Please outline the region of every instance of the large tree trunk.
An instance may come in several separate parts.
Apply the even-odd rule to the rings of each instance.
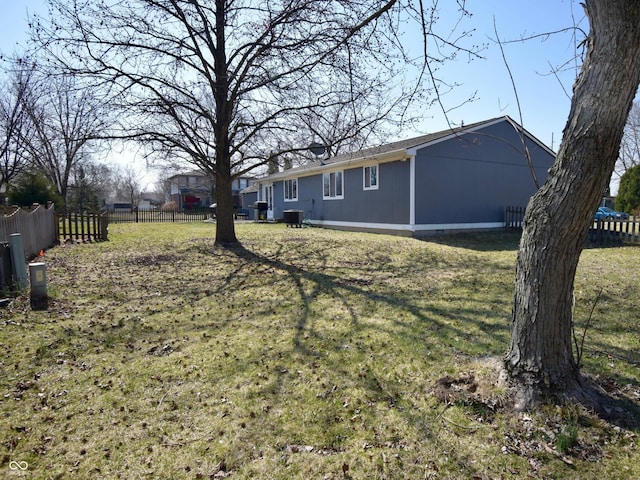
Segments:
[[[569,117],[555,164],[550,171],[547,182],[531,200],[525,216],[523,234],[517,259],[516,278],[510,347],[505,360],[506,371],[518,391],[516,407],[522,409],[530,408],[540,399],[557,395],[584,398],[586,393],[572,351],[572,309],[574,278],[581,251],[595,210],[606,188],[615,165],[626,119],[640,80],[640,2],[636,0],[586,0],[586,9],[590,22],[587,54],[575,86]]]
[[[219,245],[233,244],[238,243],[235,233],[232,184],[229,132],[232,116],[232,105],[228,98],[230,88],[226,55],[226,41],[225,30],[227,9],[225,0],[216,0],[216,43],[217,47],[214,52],[216,81],[214,90],[216,107],[216,118],[214,127],[216,160],[215,162],[216,168],[216,236],[215,243]]]
[[[232,188],[232,181],[229,174],[231,168],[224,169],[219,161],[217,162],[216,177],[216,234],[215,243],[218,245],[226,245],[238,243],[235,232],[234,217],[234,210]]]

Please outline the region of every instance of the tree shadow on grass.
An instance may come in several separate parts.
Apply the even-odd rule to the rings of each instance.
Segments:
[[[437,236],[429,236],[423,237],[420,239],[426,242],[483,252],[513,251],[517,253],[522,233],[522,230],[499,230],[501,231],[479,232],[463,232],[456,234]],[[598,237],[596,233],[590,232],[586,240],[583,248],[587,250],[608,249],[624,247],[640,247],[640,245],[623,241],[621,238],[613,236]]]
[[[450,235],[421,237],[421,240],[432,243],[483,252],[508,251],[517,251],[521,235],[521,231],[515,230],[499,230],[501,231],[481,232],[464,232]]]
[[[408,314],[426,328],[439,332],[451,331],[449,336],[467,336],[467,332],[463,329],[455,327],[452,322],[444,322],[437,317],[448,319],[463,323],[474,324],[480,330],[498,335],[496,324],[484,322],[478,318],[492,316],[492,310],[478,311],[467,309],[460,309],[449,311],[445,307],[431,308],[432,315],[428,315],[424,308],[410,301],[406,297],[393,295],[397,292],[379,292],[366,288],[368,282],[358,279],[344,278],[331,272],[325,261],[319,266],[315,265],[311,270],[279,259],[282,245],[269,257],[257,253],[239,245],[225,248],[248,263],[266,266],[286,273],[294,284],[303,306],[302,313],[297,322],[294,342],[297,348],[304,349],[303,334],[307,329],[314,300],[321,294],[330,295],[342,304],[349,315],[349,320],[354,328],[361,328],[360,315],[349,300],[348,294],[379,304],[384,305]],[[393,325],[401,325],[402,321],[398,318],[390,320]],[[304,263],[305,259],[304,255],[296,258],[296,263]],[[317,253],[313,261],[317,261]],[[385,333],[393,334],[392,330]],[[310,290],[309,285],[313,286]]]
[[[294,344],[297,351],[316,358],[322,356],[322,352],[314,351],[305,341],[305,333],[308,329],[312,303],[321,294],[329,294],[343,305],[348,312],[353,328],[360,328],[360,314],[353,306],[349,297],[356,296],[391,307],[396,310],[407,313],[420,322],[423,328],[428,328],[446,343],[452,338],[457,336],[468,337],[468,332],[463,328],[456,327],[454,322],[461,322],[465,325],[473,325],[482,332],[485,338],[499,338],[499,342],[505,345],[508,340],[508,326],[501,327],[496,323],[482,321],[483,315],[492,315],[491,311],[481,312],[474,309],[451,309],[441,306],[428,312],[422,307],[412,302],[389,293],[369,290],[366,286],[347,278],[331,274],[327,268],[318,269],[317,262],[311,270],[280,259],[284,244],[280,246],[270,257],[249,250],[243,246],[234,246],[226,249],[248,263],[261,265],[285,272],[293,282],[303,305],[302,311],[296,325]],[[596,382],[600,387],[598,395],[603,408],[600,412],[601,417],[615,425],[632,430],[640,429],[640,406],[637,401],[624,394],[621,388],[606,390],[606,384],[638,385],[636,380],[612,375],[604,384]],[[438,242],[468,248],[473,245],[491,244],[486,238],[474,239],[471,243],[468,238],[456,237],[454,242],[442,240]],[[494,247],[483,250],[517,249],[514,235],[510,235],[498,246],[499,242],[493,242]],[[495,355],[495,344],[488,343],[478,338],[475,343],[485,343],[485,351],[491,355]],[[411,328],[407,327],[403,330],[405,335],[412,335]],[[385,333],[397,336],[398,330],[391,329]],[[305,257],[296,257],[296,263],[304,263]],[[369,388],[376,389],[376,383],[372,382]],[[400,320],[396,319],[392,322],[398,327]],[[482,345],[476,345],[476,350],[483,350]],[[314,251],[315,261],[320,253]],[[586,400],[583,405],[589,406]],[[379,330],[384,327],[376,326]],[[314,287],[309,289],[310,283]]]

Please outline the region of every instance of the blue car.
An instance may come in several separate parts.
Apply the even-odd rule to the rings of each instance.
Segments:
[[[599,207],[595,214],[594,220],[623,219],[628,219],[628,214],[624,212],[618,212],[606,207]]]

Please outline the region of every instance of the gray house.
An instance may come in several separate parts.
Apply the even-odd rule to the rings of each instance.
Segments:
[[[537,188],[535,184],[542,185],[555,158],[555,153],[507,116],[338,156],[257,179],[259,200],[267,201],[269,219],[281,219],[285,210],[302,210],[305,222],[330,228],[391,233],[413,236],[459,231],[500,228],[504,226],[504,213],[507,206],[525,207]],[[531,160],[524,154],[525,146]]]

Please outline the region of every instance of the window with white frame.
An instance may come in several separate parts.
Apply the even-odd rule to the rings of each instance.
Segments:
[[[297,201],[298,196],[297,191],[297,179],[284,180],[284,201]]]
[[[323,173],[323,199],[343,198],[343,171],[336,171],[338,172]]]
[[[378,189],[378,165],[370,165],[372,166],[367,166],[363,168],[363,184],[364,190],[371,190]]]

